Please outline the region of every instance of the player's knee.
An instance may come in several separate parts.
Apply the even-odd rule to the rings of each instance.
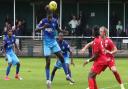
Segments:
[[[12,64],[13,63],[8,63],[8,67],[9,65],[11,68]]]
[[[96,74],[92,72],[90,72],[88,76],[88,78],[95,78],[96,76]]]
[[[115,66],[114,66],[112,67],[111,68],[112,73],[113,72],[117,72],[117,70]]]

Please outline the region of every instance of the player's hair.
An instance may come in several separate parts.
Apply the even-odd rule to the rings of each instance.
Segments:
[[[100,29],[103,29],[105,33],[106,36],[108,33],[108,29],[104,26],[101,26]]]
[[[99,32],[99,26],[95,25],[92,30],[92,34],[95,38],[96,37],[100,35]]]

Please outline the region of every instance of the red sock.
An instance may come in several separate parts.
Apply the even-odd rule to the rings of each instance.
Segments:
[[[98,89],[96,81],[96,79],[94,79],[95,89]]]
[[[88,82],[89,84],[89,89],[98,89],[96,88],[95,87],[95,79],[93,78],[89,78]]]
[[[119,84],[122,84],[122,81],[118,72],[114,72],[112,73],[116,76],[115,77]]]

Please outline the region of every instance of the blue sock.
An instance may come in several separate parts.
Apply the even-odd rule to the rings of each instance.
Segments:
[[[70,64],[66,63],[66,68],[67,66],[69,76],[72,77],[71,74],[70,67],[69,69],[69,65]]]
[[[70,77],[72,77],[70,69],[68,71]]]
[[[21,66],[17,65],[16,70],[16,74],[19,74],[19,71],[20,67]]]
[[[6,72],[6,76],[8,76],[10,72],[11,66],[8,66]]]
[[[68,70],[65,63],[62,63],[62,66],[66,75],[68,74]]]
[[[48,68],[46,68],[46,79],[49,80],[51,79],[49,79],[50,77],[50,69]]]
[[[54,75],[51,75],[51,81],[53,81],[54,77]]]

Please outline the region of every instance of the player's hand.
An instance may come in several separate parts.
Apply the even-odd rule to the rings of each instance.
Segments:
[[[112,52],[108,50],[105,50],[105,54],[106,53],[112,54]]]
[[[71,63],[71,65],[75,66],[75,64],[72,60]]]
[[[22,51],[20,50],[18,50],[18,54],[21,55],[22,55]]]
[[[78,52],[83,55],[85,51],[86,50],[82,49]]]
[[[85,59],[83,66],[83,67],[87,65],[89,62],[86,60]]]

